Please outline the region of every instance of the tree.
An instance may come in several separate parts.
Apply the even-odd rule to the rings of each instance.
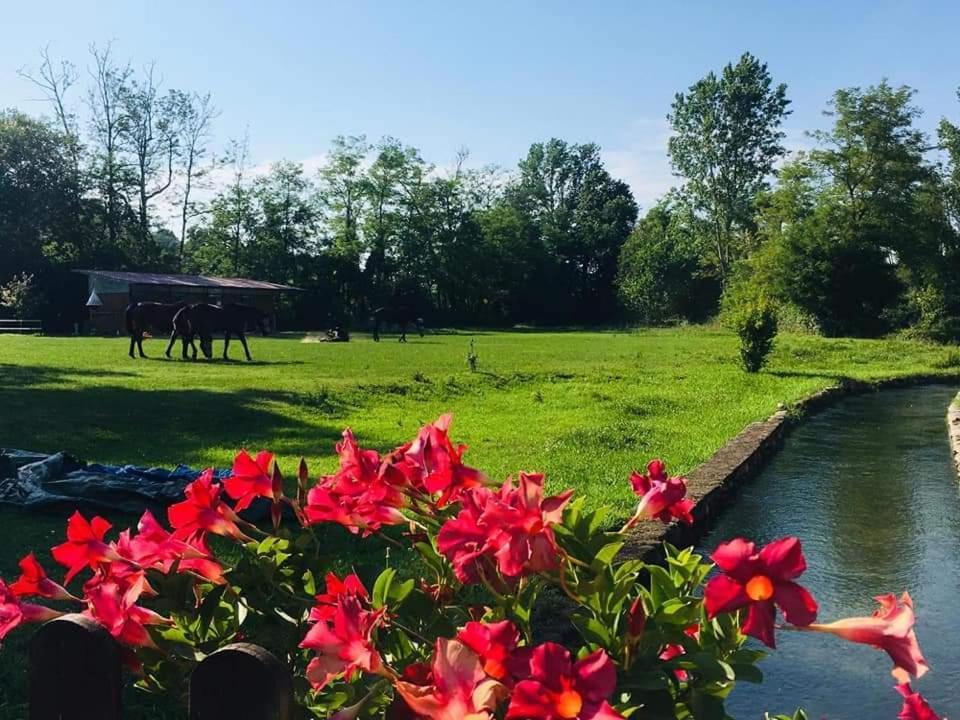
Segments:
[[[180,151],[181,167],[183,178],[183,189],[180,204],[180,228],[178,250],[178,268],[182,269],[188,222],[202,212],[191,196],[196,184],[204,176],[205,170],[201,168],[201,164],[207,153],[212,122],[219,114],[212,103],[210,94],[201,95],[196,93],[188,94],[174,90],[175,104],[179,109]]]
[[[669,196],[654,207],[641,219],[621,249],[617,283],[620,298],[629,311],[645,324],[657,324],[676,319],[702,320],[715,308],[718,292],[714,282],[701,271],[702,251],[698,221],[687,204],[675,196]]]
[[[543,257],[537,282],[541,295],[537,310],[541,318],[562,318],[595,321],[609,318],[615,307],[614,283],[617,259],[622,245],[636,221],[637,208],[628,185],[612,178],[602,165],[598,146],[594,144],[576,145],[553,138],[546,143],[535,143],[519,165],[519,176],[507,191],[509,199],[533,227],[542,244]]]
[[[33,275],[21,272],[4,285],[0,285],[0,307],[5,307],[18,319],[34,319],[40,307],[42,300]]]
[[[111,45],[101,50],[94,45],[89,49],[95,66],[91,72],[92,84],[88,93],[88,103],[91,113],[91,139],[94,145],[92,174],[104,199],[105,221],[109,245],[115,247],[119,244],[123,222],[129,208],[128,191],[134,184],[130,166],[124,163],[121,155],[123,135],[126,131],[128,120],[124,111],[124,99],[128,92],[132,71],[130,65],[116,65],[111,55]]]
[[[124,121],[119,145],[133,156],[133,175],[137,198],[139,240],[138,257],[150,264],[155,264],[157,247],[151,241],[149,204],[173,185],[174,161],[178,154],[181,117],[184,111],[181,105],[183,94],[174,92],[162,94],[155,76],[155,65],[147,66],[141,79],[131,78],[126,86],[122,88],[120,98]]]
[[[668,119],[674,134],[669,140],[668,150],[674,171],[685,179],[685,190],[691,197],[698,212],[702,212],[710,224],[716,265],[721,278],[725,279],[742,252],[737,246],[736,234],[751,229],[754,197],[764,188],[777,160],[784,155],[782,121],[789,112],[785,84],[774,85],[766,64],[746,52],[735,65],[729,63],[718,77],[712,72],[689,88],[688,92],[676,94]]]

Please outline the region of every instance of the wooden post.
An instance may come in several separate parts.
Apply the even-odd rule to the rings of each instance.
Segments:
[[[37,630],[31,641],[29,661],[29,720],[118,720],[120,716],[120,659],[119,648],[110,634],[100,625],[91,619],[79,614],[69,614],[49,621]]]
[[[261,646],[245,643],[235,643],[227,646],[215,652],[202,661],[193,673],[190,682],[189,719],[196,720],[290,720],[292,704],[292,682],[286,667]]]

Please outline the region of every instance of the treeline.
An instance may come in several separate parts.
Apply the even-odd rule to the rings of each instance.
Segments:
[[[449,167],[437,168],[396,138],[337,137],[316,174],[291,161],[253,168],[245,140],[231,141],[225,153],[213,155],[213,126],[217,113],[209,94],[161,89],[152,66],[140,71],[116,61],[109,49],[92,48],[86,94],[79,92],[77,68],[42,55],[39,69],[25,73],[50,99],[50,120],[11,110],[0,113],[0,299],[8,313],[39,313],[52,325],[68,321],[65,309],[80,310],[68,270],[79,267],[183,272],[252,277],[303,287],[284,311],[303,327],[363,320],[374,306],[400,303],[413,306],[433,324],[597,324],[636,321],[653,324],[703,320],[756,298],[775,305],[783,322],[831,334],[871,335],[908,327],[929,337],[951,338],[960,308],[960,129],[944,119],[934,139],[917,130],[913,89],[886,85],[838,90],[828,108],[832,129],[811,134],[814,150],[787,155],[782,124],[791,109],[785,85],[775,83],[766,65],[748,54],[677,95],[670,111],[669,155],[680,183],[640,219],[630,188],[606,172],[597,146],[552,140],[533,144],[514,170],[468,168],[465,150]],[[74,114],[82,95],[85,123]]]
[[[686,182],[643,215],[621,252],[619,287],[624,304],[643,322],[658,323],[679,319],[700,320],[721,308],[729,314],[750,303],[772,306],[786,325],[833,335],[873,336],[901,329],[935,340],[960,340],[960,128],[943,118],[933,139],[914,125],[922,113],[914,102],[915,90],[882,82],[872,87],[838,89],[826,110],[831,129],[808,134],[814,148],[787,157],[781,123],[790,110],[784,85],[774,85],[765,65],[747,54],[716,76],[712,73],[676,97],[669,117],[674,133],[668,144],[673,167]]]

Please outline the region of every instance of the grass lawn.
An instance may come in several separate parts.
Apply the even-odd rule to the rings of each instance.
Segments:
[[[956,378],[960,363],[954,350],[901,340],[853,340],[784,335],[779,338],[767,370],[750,376],[736,365],[736,337],[715,328],[686,328],[627,332],[480,332],[412,337],[406,346],[387,336],[379,345],[362,336],[347,344],[305,343],[300,336],[250,340],[255,362],[163,361],[161,340],[146,343],[151,360],[129,360],[126,339],[17,337],[0,335],[0,446],[46,451],[65,450],[86,460],[149,465],[228,465],[238,447],[273,449],[290,475],[303,454],[314,471],[330,471],[337,463],[332,449],[344,426],[352,426],[362,445],[387,450],[412,437],[420,425],[449,410],[454,413],[453,439],[469,444],[468,462],[499,478],[520,470],[544,470],[554,491],[571,485],[595,503],[613,503],[624,516],[633,503],[627,479],[630,470],[659,455],[672,471],[686,471],[700,463],[748,423],[844,377],[866,380],[933,372]],[[44,550],[62,535],[64,518],[0,510],[0,577],[16,576],[16,559],[31,549]],[[0,714],[22,700],[22,664],[8,660],[17,651],[11,642],[0,665]],[[348,540],[331,541],[331,556],[348,563],[358,548]],[[474,338],[480,372],[471,373],[465,360],[470,336]]]

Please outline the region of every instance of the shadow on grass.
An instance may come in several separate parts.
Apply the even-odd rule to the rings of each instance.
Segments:
[[[826,380],[839,384],[851,381],[847,376],[834,374],[826,372],[803,371],[764,370],[764,374],[784,378],[806,378]]]
[[[78,373],[26,368],[11,382],[4,382],[0,388],[0,445],[44,452],[66,451],[85,460],[169,466],[181,463],[197,466],[208,461],[211,448],[267,447],[280,455],[325,455],[340,438],[342,427],[332,417],[312,419],[309,423],[270,405],[287,399],[273,391],[243,390],[223,393],[199,389],[136,389],[110,385],[69,387],[47,383],[66,383]]]

